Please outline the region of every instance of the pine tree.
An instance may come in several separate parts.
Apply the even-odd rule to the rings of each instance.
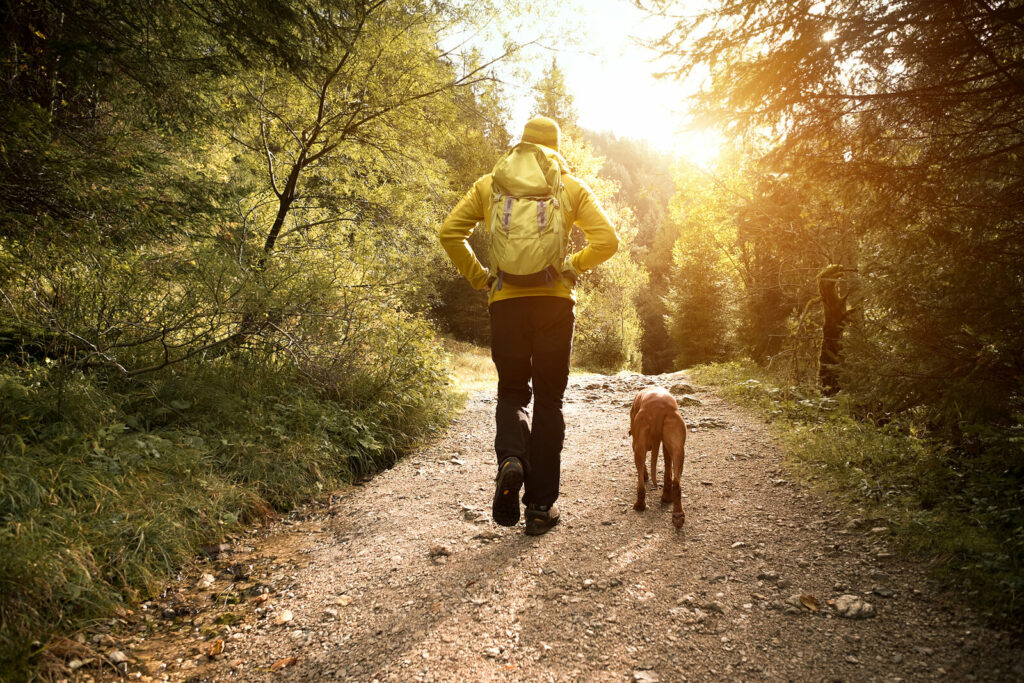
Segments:
[[[558,63],[557,58],[553,57],[550,66],[546,68],[541,78],[534,87],[536,94],[530,116],[544,116],[552,119],[558,123],[564,134],[573,135],[578,125],[578,120],[573,97],[566,82],[565,75]]]

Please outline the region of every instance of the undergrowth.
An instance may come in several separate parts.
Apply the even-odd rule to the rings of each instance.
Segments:
[[[166,577],[196,557],[202,544],[216,542],[270,510],[281,510],[391,464],[424,435],[445,423],[455,406],[442,365],[438,356],[417,360],[402,377],[346,377],[346,394],[327,397],[291,373],[238,363],[211,370],[196,367],[144,383],[123,384],[40,364],[26,367],[0,364],[0,680],[21,680],[32,675],[49,642],[159,590]]]
[[[460,390],[467,393],[482,390],[496,390],[497,374],[488,348],[471,343],[450,338],[444,338],[445,346],[450,356],[453,369],[452,380]]]
[[[898,549],[926,560],[942,583],[955,594],[1000,620],[1019,620],[1024,614],[1024,488],[1024,431],[1019,425],[1002,429],[964,426],[970,437],[955,445],[932,435],[913,414],[886,416],[884,420],[858,418],[858,412],[841,393],[836,399],[823,397],[808,388],[776,386],[771,376],[753,364],[736,362],[701,366],[692,372],[696,380],[716,385],[725,397],[756,409],[775,426],[786,448],[786,465],[794,474],[859,517],[887,527]]]

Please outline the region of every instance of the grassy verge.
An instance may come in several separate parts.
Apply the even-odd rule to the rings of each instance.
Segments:
[[[496,392],[497,374],[488,348],[471,343],[445,337],[444,346],[449,355],[449,360],[452,367],[451,381],[464,395],[481,390]],[[604,371],[583,367],[571,366],[570,376],[596,373],[600,374]]]
[[[776,428],[786,447],[785,463],[792,473],[873,526],[885,525],[901,552],[926,560],[947,588],[996,619],[1019,620],[1024,614],[1024,513],[1022,509],[1024,470],[1020,434],[1009,431],[986,440],[981,448],[969,450],[932,438],[908,415],[879,426],[857,418],[843,399],[828,399],[794,387],[774,386],[771,377],[752,364],[729,363],[697,367],[693,374],[696,380],[717,386],[725,397],[754,409]]]
[[[449,354],[452,371],[452,381],[462,392],[469,393],[482,390],[496,391],[497,376],[495,368],[488,349],[471,343],[445,338],[444,345]]]
[[[275,510],[283,510],[393,463],[426,434],[446,423],[456,404],[437,359],[419,359],[402,379],[348,376],[347,394],[328,398],[304,385],[300,377],[240,363],[211,371],[195,368],[143,384],[120,385],[91,376],[61,374],[49,366],[19,367],[0,364],[0,680],[24,680],[55,662],[50,643],[160,589],[165,578],[198,556],[201,545],[219,542],[249,521]]]

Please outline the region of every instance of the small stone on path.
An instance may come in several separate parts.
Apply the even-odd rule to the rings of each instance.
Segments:
[[[842,617],[852,619],[864,619],[873,617],[876,615],[874,606],[855,595],[845,594],[836,599],[835,606],[837,613]]]
[[[501,534],[493,530],[485,530],[480,532],[473,536],[473,539],[484,540],[494,540],[500,538]]]
[[[711,601],[707,602],[700,605],[701,608],[708,612],[723,613],[725,611],[724,606],[720,601],[716,600]]]

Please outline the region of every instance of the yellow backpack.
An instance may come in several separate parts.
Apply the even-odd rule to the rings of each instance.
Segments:
[[[492,172],[489,248],[490,262],[496,276],[495,288],[500,291],[504,282],[519,286],[553,286],[556,280],[566,278],[562,271],[568,247],[568,231],[561,199],[564,195],[559,160],[556,152],[532,143],[522,142],[515,146],[498,161]]]

